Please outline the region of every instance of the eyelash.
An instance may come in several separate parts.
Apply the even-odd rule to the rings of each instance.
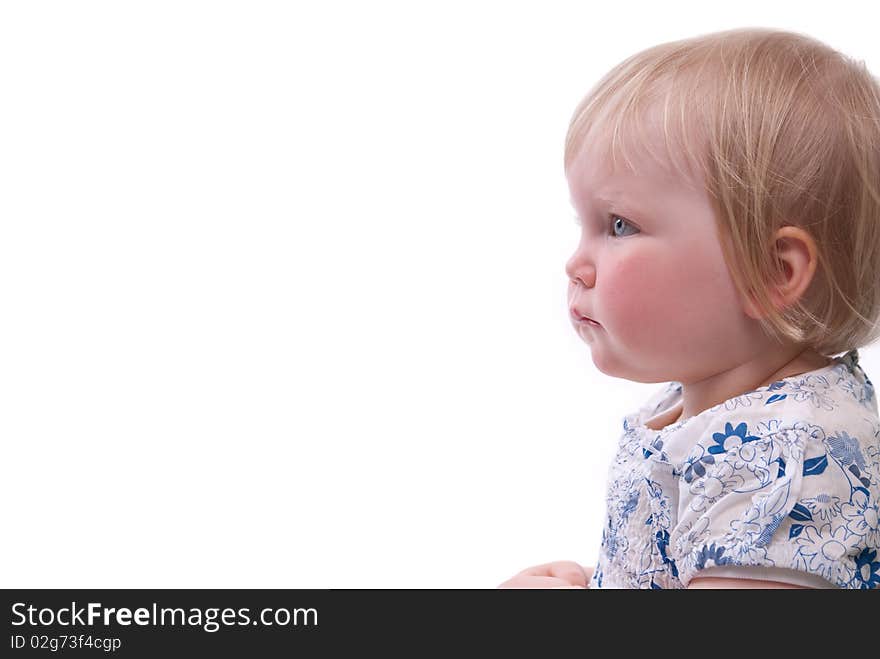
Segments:
[[[614,214],[609,214],[609,219],[615,220],[618,219],[623,221],[627,225],[633,228],[638,232],[638,229],[634,225],[624,218],[618,215]],[[575,214],[574,219],[577,226],[582,226],[582,222],[579,216]],[[614,222],[612,222],[611,234],[610,235],[618,238],[627,236],[618,236],[613,233],[613,228]]]

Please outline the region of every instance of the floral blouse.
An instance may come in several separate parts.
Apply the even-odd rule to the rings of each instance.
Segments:
[[[625,417],[618,450],[609,470],[606,517],[597,565],[590,584],[590,588],[683,588],[696,576],[742,576],[818,586],[860,589],[880,588],[880,527],[877,520],[880,501],[880,422],[873,386],[858,363],[858,351],[852,350],[821,369],[783,379],[726,401],[699,414],[654,431],[643,423],[681,401],[681,383],[670,382],[637,411]]]

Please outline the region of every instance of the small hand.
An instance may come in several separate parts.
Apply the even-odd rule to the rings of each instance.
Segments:
[[[543,589],[566,588],[587,588],[594,568],[586,568],[573,561],[557,561],[527,568],[497,587],[499,588],[538,588]]]

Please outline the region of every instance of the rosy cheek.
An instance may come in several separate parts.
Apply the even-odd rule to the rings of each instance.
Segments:
[[[631,331],[641,327],[650,332],[651,319],[662,319],[664,311],[668,312],[668,298],[672,284],[669,269],[647,255],[634,252],[617,260],[601,273],[602,309],[609,323],[613,322],[620,329],[627,328]]]

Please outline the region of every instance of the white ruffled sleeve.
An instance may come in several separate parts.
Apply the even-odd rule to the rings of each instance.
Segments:
[[[684,587],[705,569],[721,567],[708,573],[733,575],[737,567],[745,567],[744,576],[761,573],[770,574],[793,570],[802,573],[806,583],[820,578],[833,586],[848,588],[880,588],[880,563],[877,546],[880,536],[877,526],[878,491],[877,464],[865,455],[859,440],[845,432],[826,433],[822,427],[801,422],[755,426],[727,421],[714,432],[705,433],[684,462],[679,479],[679,520],[670,534],[670,552]]]

